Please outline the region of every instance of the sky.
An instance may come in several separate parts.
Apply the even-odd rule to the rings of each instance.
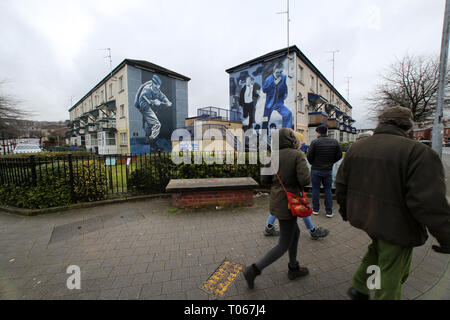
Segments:
[[[252,59],[287,46],[287,31],[286,14],[278,14],[286,10],[287,0],[163,0],[128,0],[51,1],[0,0],[0,80],[6,80],[7,84],[2,86],[2,92],[21,99],[21,108],[34,112],[34,120],[56,121],[69,119],[68,109],[111,71],[105,48],[111,48],[113,68],[126,58],[146,60],[191,78],[188,88],[189,116],[195,116],[197,108],[208,106],[229,108],[229,78],[225,70]],[[374,126],[367,119],[367,105],[365,99],[379,82],[383,71],[391,64],[406,55],[440,55],[445,0],[439,0],[290,0],[289,45],[296,45],[332,83],[332,51],[339,50],[335,55],[335,86],[343,96],[347,98],[347,77],[351,77],[349,83],[349,101],[352,106],[357,129]]]

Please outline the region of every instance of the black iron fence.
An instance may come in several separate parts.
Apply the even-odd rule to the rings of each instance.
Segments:
[[[0,157],[0,202],[4,202],[10,198],[15,198],[17,191],[33,195],[36,189],[42,192],[33,201],[37,207],[44,196],[54,191],[57,198],[62,200],[53,201],[49,198],[44,206],[62,205],[57,202],[64,201],[70,203],[100,200],[123,194],[140,194],[163,193],[170,179],[237,177],[253,177],[256,181],[260,180],[260,165],[257,153],[238,153],[232,152],[201,152],[181,153],[177,154],[181,159],[190,160],[190,164],[177,164],[172,160],[172,153],[135,154],[125,155],[74,155],[70,154],[46,156],[42,155],[33,155],[21,157]],[[14,201],[21,203],[17,206],[30,206],[25,198]],[[67,194],[63,198],[60,194]]]

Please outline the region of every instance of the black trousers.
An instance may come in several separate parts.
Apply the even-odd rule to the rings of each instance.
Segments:
[[[300,230],[297,223],[297,216],[292,219],[286,220],[279,220],[280,230],[280,235],[278,244],[267,253],[260,261],[256,263],[257,268],[261,271],[268,266],[277,260],[287,252],[285,251],[289,251],[289,263],[294,267],[297,263],[297,253],[298,243],[300,235]]]
[[[252,103],[244,103],[243,108],[243,117],[245,118],[249,117],[249,121],[248,125],[250,128],[252,124],[255,123],[255,105],[252,101]]]

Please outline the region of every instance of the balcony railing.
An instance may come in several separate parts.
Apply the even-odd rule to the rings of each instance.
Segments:
[[[318,126],[322,124],[327,124],[328,116],[329,115],[323,112],[309,112],[309,126]]]

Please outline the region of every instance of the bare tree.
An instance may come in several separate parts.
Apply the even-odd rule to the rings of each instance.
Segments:
[[[423,121],[432,119],[435,110],[438,81],[439,61],[438,57],[416,56],[410,56],[408,55],[387,67],[383,75],[381,76],[382,80],[371,93],[366,100],[369,104],[369,118],[374,121],[381,112],[387,108],[397,105],[410,108],[415,122]],[[450,83],[448,76],[446,86]]]
[[[17,137],[20,133],[20,127],[18,124],[18,120],[19,120],[32,115],[32,113],[24,110],[19,107],[20,103],[18,99],[5,94],[0,91],[0,131],[1,138],[12,138]],[[3,80],[0,83],[0,90],[1,90],[7,81]]]

